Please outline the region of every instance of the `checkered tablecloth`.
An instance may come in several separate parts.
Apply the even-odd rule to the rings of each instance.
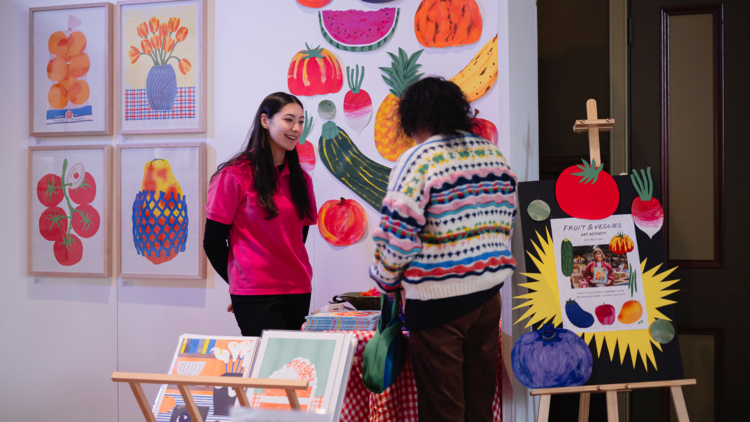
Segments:
[[[146,89],[125,89],[125,121],[142,120],[158,120],[181,119],[189,119],[196,118],[196,96],[195,87],[179,87],[177,91],[172,109],[169,111],[156,111],[151,108],[148,102]]]
[[[375,394],[366,389],[362,380],[362,357],[366,344],[374,335],[375,331],[352,331],[358,340],[355,354],[356,364],[352,367],[342,407],[340,421],[349,422],[362,422],[366,421],[379,422],[418,422],[417,403],[417,391],[412,369],[410,355],[407,354],[407,359],[400,374],[393,385],[380,394]],[[502,360],[500,352],[498,358],[498,368],[493,406],[494,421],[501,422],[501,380]],[[502,351],[502,336],[500,336],[498,347]]]

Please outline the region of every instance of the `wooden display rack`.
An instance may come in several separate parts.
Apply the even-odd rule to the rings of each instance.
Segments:
[[[618,422],[617,392],[626,392],[638,389],[663,388],[670,388],[672,398],[678,422],[690,422],[682,392],[682,386],[695,385],[696,379],[688,379],[684,380],[647,382],[626,384],[614,384],[542,389],[531,389],[530,396],[540,396],[540,402],[537,422],[547,422],[549,418],[551,395],[580,393],[579,417],[578,422],[587,422],[589,417],[590,394],[595,393],[606,393],[608,422]]]
[[[293,410],[301,410],[295,390],[306,390],[308,386],[308,380],[287,380],[252,378],[243,378],[208,376],[193,376],[158,374],[130,373],[114,372],[111,377],[113,382],[120,382],[129,384],[147,422],[157,422],[142,388],[141,383],[152,384],[170,384],[177,385],[185,402],[190,416],[193,422],[204,422],[188,387],[190,385],[224,386],[233,388],[242,407],[251,407],[244,389],[251,388],[261,388],[284,389]]]

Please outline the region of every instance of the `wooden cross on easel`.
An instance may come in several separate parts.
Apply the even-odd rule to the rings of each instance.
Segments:
[[[577,120],[574,125],[573,131],[579,133],[588,131],[589,137],[590,161],[595,160],[597,168],[602,163],[600,151],[599,136],[599,131],[610,131],[614,125],[615,121],[611,118],[601,119],[597,119],[597,104],[595,99],[589,99],[586,104],[587,112],[587,120]]]

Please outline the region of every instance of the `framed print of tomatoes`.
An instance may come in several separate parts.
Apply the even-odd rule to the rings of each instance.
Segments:
[[[110,168],[112,147],[106,146],[29,147],[29,260],[29,275],[57,277],[110,277],[110,249],[108,244],[109,228],[109,206]]]

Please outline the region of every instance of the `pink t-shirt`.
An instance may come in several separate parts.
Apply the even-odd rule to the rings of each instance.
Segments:
[[[291,194],[289,169],[286,163],[279,177],[279,188],[273,197],[279,212],[277,217],[267,220],[265,210],[258,205],[251,170],[248,164],[224,168],[209,185],[206,211],[207,218],[223,224],[231,225],[229,243],[230,247],[228,265],[229,293],[239,295],[303,294],[311,292],[312,269],[302,237],[303,226],[317,224],[317,210],[311,179],[305,172],[313,219],[305,217],[304,221],[298,217]]]

